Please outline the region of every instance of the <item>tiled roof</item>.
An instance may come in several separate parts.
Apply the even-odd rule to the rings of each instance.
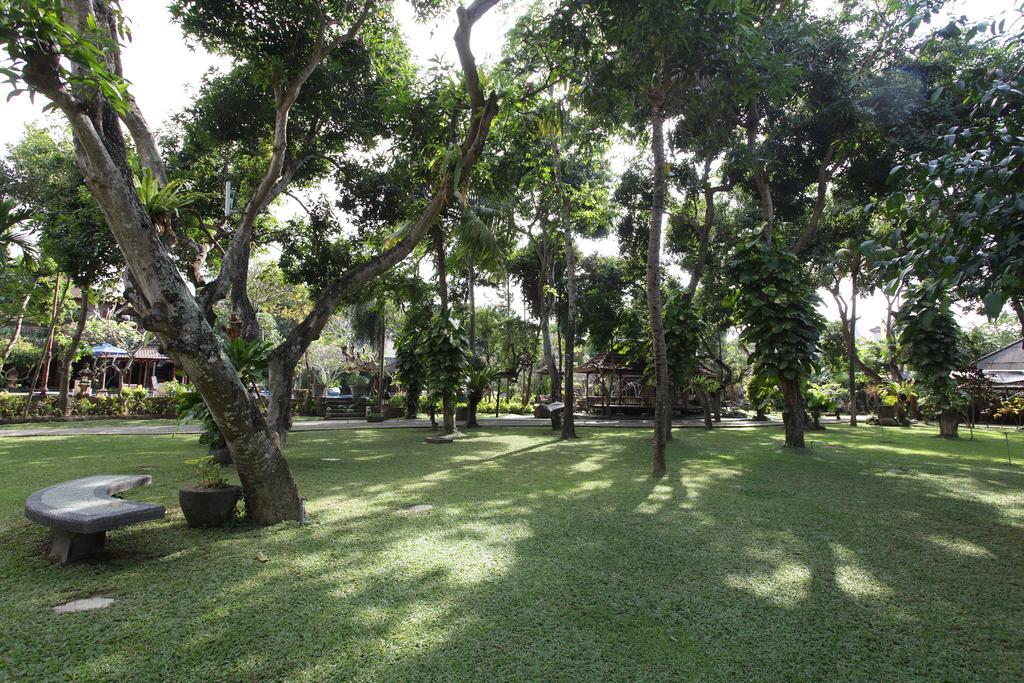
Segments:
[[[980,358],[976,363],[979,369],[987,371],[1024,371],[1024,350],[1022,346],[1023,340],[1017,340],[1009,345]]]

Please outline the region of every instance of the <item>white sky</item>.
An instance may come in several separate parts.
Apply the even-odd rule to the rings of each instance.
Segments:
[[[125,48],[123,61],[126,78],[131,82],[131,89],[151,126],[158,128],[190,101],[193,89],[208,68],[226,64],[224,60],[211,55],[200,48],[190,49],[177,25],[172,22],[165,3],[152,0],[122,0],[122,7],[132,23],[133,41]],[[453,10],[429,26],[413,22],[411,7],[400,2],[397,13],[415,60],[425,65],[433,55],[440,55],[453,64],[458,61],[452,38],[456,24]],[[482,66],[494,61],[500,53],[504,34],[514,20],[517,2],[507,2],[485,15],[473,29],[473,51]],[[56,116],[42,114],[43,102],[38,98],[34,104],[24,94],[0,105],[0,146],[4,147],[20,139],[26,123],[63,125]],[[1014,0],[962,0],[951,5],[951,14],[964,14],[975,20],[1010,12]],[[884,318],[884,298],[878,295],[860,301],[860,330],[864,334]],[[589,253],[616,254],[617,248],[613,238],[599,242],[588,241],[580,246]],[[830,297],[824,296],[826,304],[822,310],[830,319],[838,317]],[[977,324],[981,318],[966,313],[961,320],[961,324]],[[819,7],[826,8],[832,3],[828,0],[818,0]],[[484,302],[493,299],[482,292]]]

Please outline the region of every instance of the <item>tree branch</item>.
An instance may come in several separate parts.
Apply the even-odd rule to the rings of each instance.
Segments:
[[[227,250],[217,277],[206,286],[198,299],[204,312],[208,317],[213,306],[224,297],[233,285],[240,284],[248,267],[253,229],[257,218],[288,186],[302,162],[286,164],[288,148],[288,125],[291,108],[297,100],[305,83],[322,62],[339,46],[354,39],[369,17],[375,0],[366,0],[359,15],[346,32],[328,41],[327,32],[333,22],[322,16],[312,55],[300,71],[289,81],[282,84],[278,76],[273,79],[275,114],[272,154],[266,172],[244,208],[237,228]],[[234,295],[236,301],[247,294]],[[304,159],[312,158],[312,154],[307,154]]]
[[[769,183],[766,177],[762,161],[758,154],[756,138],[759,126],[759,115],[756,100],[749,105],[746,128],[748,153],[750,158],[751,171],[759,193],[763,215],[765,222],[764,235],[767,241],[771,241],[773,237],[774,223],[774,207]]]
[[[454,169],[445,170],[439,186],[426,207],[411,227],[397,243],[369,261],[337,278],[327,285],[309,313],[289,334],[283,343],[272,352],[271,356],[275,364],[287,365],[296,363],[310,343],[318,338],[324,327],[344,297],[397,264],[410,254],[427,233],[457,190],[453,185]],[[459,26],[455,35],[455,41],[471,101],[481,101],[480,111],[474,110],[471,121],[462,141],[461,178],[468,179],[472,169],[479,159],[493,119],[498,112],[497,97],[495,93],[484,99],[480,90],[479,77],[469,43],[473,24],[488,9],[496,4],[499,0],[477,0],[468,9],[458,8]]]
[[[806,226],[792,248],[793,253],[798,254],[810,245],[816,233],[825,205],[828,184],[835,168],[832,163],[835,149],[834,140],[828,147],[819,167],[817,183],[817,194],[814,208]]]

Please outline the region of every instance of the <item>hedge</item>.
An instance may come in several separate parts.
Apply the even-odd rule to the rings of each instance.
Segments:
[[[145,389],[127,389],[115,394],[77,398],[70,398],[70,416],[100,416],[117,417],[146,415],[150,416],[175,417],[174,397],[170,395],[149,397]],[[13,394],[6,392],[0,392],[0,419],[21,418],[28,397],[27,394]],[[44,399],[34,398],[29,413],[29,417],[61,417],[58,394],[50,394]]]

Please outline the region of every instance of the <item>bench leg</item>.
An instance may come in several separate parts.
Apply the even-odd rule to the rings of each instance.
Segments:
[[[52,542],[49,556],[51,560],[64,564],[86,558],[103,550],[105,544],[106,532],[101,532],[90,534],[76,534],[54,529],[52,533]]]

